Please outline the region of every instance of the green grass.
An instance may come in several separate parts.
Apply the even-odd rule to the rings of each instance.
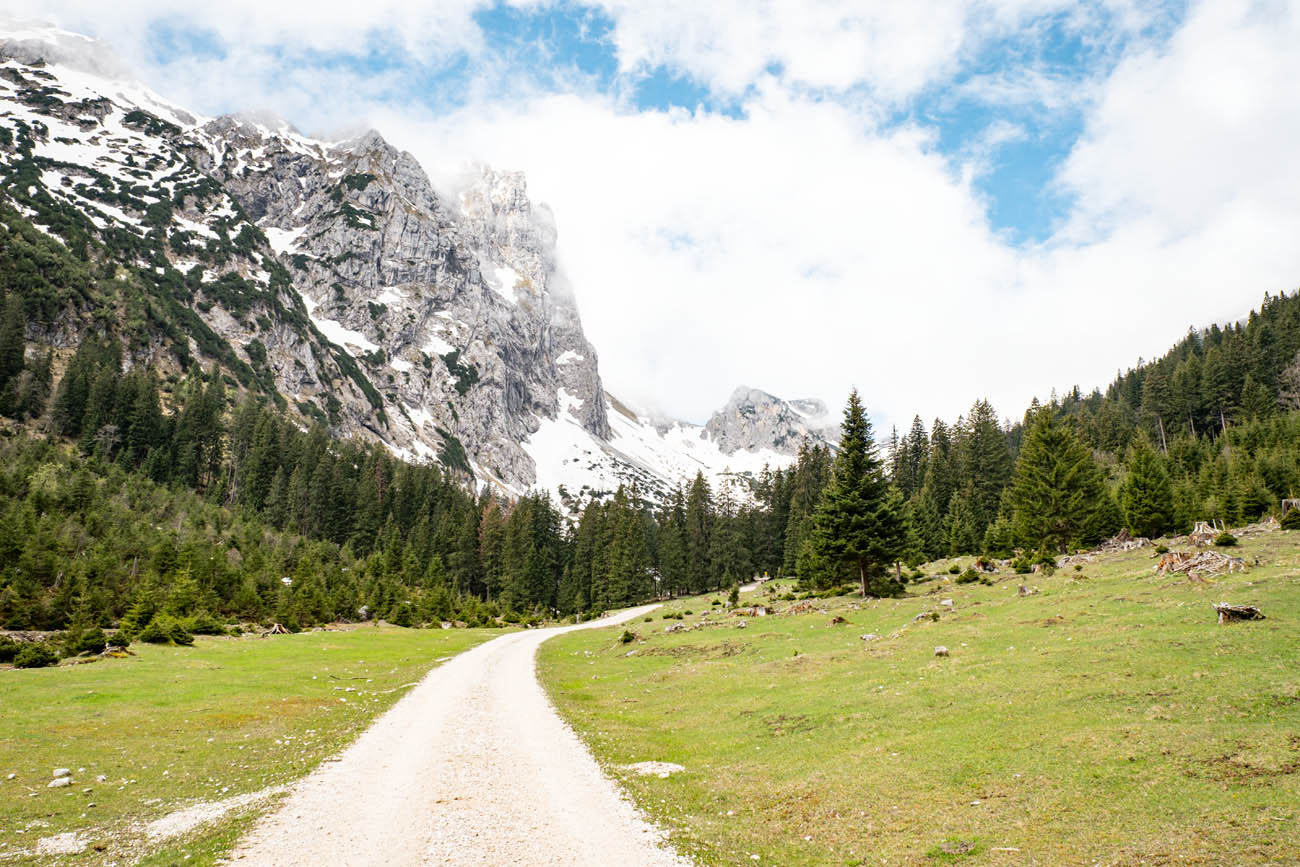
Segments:
[[[120,863],[173,864],[210,864],[231,846],[259,808],[244,809],[181,838],[148,843],[140,826],[199,801],[217,801],[295,780],[352,741],[374,717],[388,708],[437,662],[502,633],[498,630],[422,630],[364,626],[345,631],[312,632],[264,638],[198,638],[193,648],[133,646],[134,657],[52,669],[0,670],[0,863],[59,863],[59,858],[12,857],[14,852],[34,850],[39,838],[78,831],[97,848],[61,860],[77,864]],[[68,788],[47,789],[54,768],[71,767],[76,784]]]
[[[1150,550],[1101,556],[1078,572],[1066,567],[1051,576],[998,574],[994,586],[952,584],[948,575],[909,587],[910,597],[897,600],[807,600],[823,609],[799,614],[767,592],[742,595],[741,605],[763,600],[777,608],[770,617],[721,616],[709,597],[676,601],[668,610],[697,612],[681,622],[698,628],[703,612],[722,624],[666,634],[674,619],[630,624],[639,638],[625,645],[610,631],[569,634],[542,646],[541,671],[554,700],[601,760],[679,848],[708,864],[805,864],[1153,864],[1298,863],[1300,836],[1300,533],[1276,532],[1243,540],[1234,553],[1263,565],[1205,584],[1153,574]],[[1218,626],[1211,602],[1259,605],[1267,621]],[[632,776],[621,766],[649,759],[680,763],[687,771],[665,778]],[[1017,596],[1020,582],[1041,589],[1037,596]],[[928,609],[942,612],[939,621],[913,620]],[[949,658],[934,656],[937,645],[949,647]]]

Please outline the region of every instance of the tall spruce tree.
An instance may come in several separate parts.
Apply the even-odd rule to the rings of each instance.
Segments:
[[[22,297],[11,291],[5,300],[0,318],[0,392],[24,369],[25,329],[26,322]],[[5,411],[11,411],[10,407],[5,407]]]
[[[1036,413],[1027,432],[1017,463],[1009,501],[1013,509],[1012,525],[1017,541],[1027,547],[1050,546],[1061,553],[1080,541],[1092,541],[1088,537],[1104,530],[1099,518],[1107,507],[1108,494],[1101,471],[1088,448],[1076,433],[1071,423],[1057,420],[1051,406]]]
[[[1157,453],[1146,433],[1141,433],[1130,446],[1127,463],[1129,472],[1119,488],[1119,499],[1125,525],[1131,533],[1138,536],[1157,537],[1169,531],[1173,525],[1173,497],[1171,484],[1162,459]]]
[[[812,525],[800,564],[800,579],[823,587],[847,578],[857,579],[863,595],[889,595],[897,590],[897,585],[887,577],[887,569],[903,556],[907,540],[902,495],[887,483],[872,435],[871,426],[855,388],[845,408],[841,439],[832,469],[830,480],[812,517]]]

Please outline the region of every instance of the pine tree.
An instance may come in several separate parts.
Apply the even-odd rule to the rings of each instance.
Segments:
[[[686,564],[688,593],[700,593],[712,589],[711,540],[714,521],[712,495],[709,486],[702,473],[697,473],[688,493],[685,515]]]
[[[818,584],[831,584],[850,576],[859,582],[863,596],[874,590],[880,596],[895,589],[886,577],[886,570],[902,556],[906,542],[905,519],[901,494],[887,484],[872,436],[871,428],[856,389],[851,392],[844,413],[841,439],[829,482],[813,515],[811,531],[800,566],[800,579]],[[805,565],[812,570],[812,574],[804,575]]]
[[[1091,453],[1068,422],[1058,421],[1049,407],[1035,415],[1028,431],[1017,464],[1010,496],[1013,513],[1012,522],[1017,541],[1027,547],[1051,546],[1061,552],[1099,530],[1096,519],[1098,509],[1105,507],[1106,491],[1102,474]]]
[[[1135,439],[1129,450],[1127,463],[1128,473],[1119,489],[1119,500],[1125,525],[1131,533],[1137,536],[1156,537],[1163,535],[1173,527],[1173,498],[1171,484],[1162,459],[1155,450],[1149,438],[1143,433]]]
[[[811,446],[806,438],[801,443],[796,464],[792,472],[781,574],[789,576],[797,573],[797,560],[809,531],[812,514],[820,500],[828,479],[830,462],[827,449],[822,446]]]
[[[22,298],[15,292],[10,292],[6,298],[0,317],[0,392],[5,391],[8,384],[21,373],[24,367],[25,337],[26,320]],[[7,406],[1,408],[6,413],[12,413],[15,407]]]
[[[971,526],[977,547],[982,540],[988,525],[997,516],[1003,490],[1010,481],[1012,470],[1011,455],[1006,436],[999,423],[993,407],[984,399],[973,404],[963,432],[958,461],[960,486],[970,485],[969,503]]]
[[[943,553],[952,556],[975,553],[980,549],[983,540],[974,504],[976,498],[974,482],[968,482],[963,488],[952,495],[943,523],[943,536],[946,546]]]

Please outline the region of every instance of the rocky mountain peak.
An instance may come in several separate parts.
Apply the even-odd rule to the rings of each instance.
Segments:
[[[168,372],[217,365],[243,390],[264,396],[301,425],[322,424],[335,436],[374,439],[407,459],[436,461],[453,472],[511,494],[548,489],[569,509],[628,484],[650,499],[661,499],[703,471],[715,485],[738,483],[790,461],[803,434],[813,433],[824,408],[816,401],[783,401],[757,389],[741,388],[704,428],[623,409],[603,391],[596,352],[583,333],[574,293],[556,263],[557,224],[549,208],[531,201],[524,173],[477,166],[456,191],[437,191],[416,159],[371,130],[347,141],[314,141],[280,119],[248,114],[205,118],[174,107],[123,76],[103,45],[61,31],[0,28],[0,171],[0,197],[53,244],[95,244],[94,256],[113,258],[154,316],[133,316],[133,299],[98,309],[69,306],[43,340],[63,353],[103,321],[115,321],[129,363]]]
[[[834,423],[828,416],[824,402],[814,399],[784,400],[761,390],[742,385],[735,389],[726,404],[712,416],[704,428],[724,454],[733,454],[739,450],[771,449],[779,453],[794,454],[803,438],[833,441]]]

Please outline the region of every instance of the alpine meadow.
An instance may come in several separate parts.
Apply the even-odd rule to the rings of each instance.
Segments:
[[[1241,1],[884,4],[807,0],[792,4],[382,3],[366,5],[125,3],[16,2],[0,12],[0,864],[29,865],[1205,865],[1300,864],[1300,673],[1300,176],[1282,143],[1300,133],[1300,5]]]

